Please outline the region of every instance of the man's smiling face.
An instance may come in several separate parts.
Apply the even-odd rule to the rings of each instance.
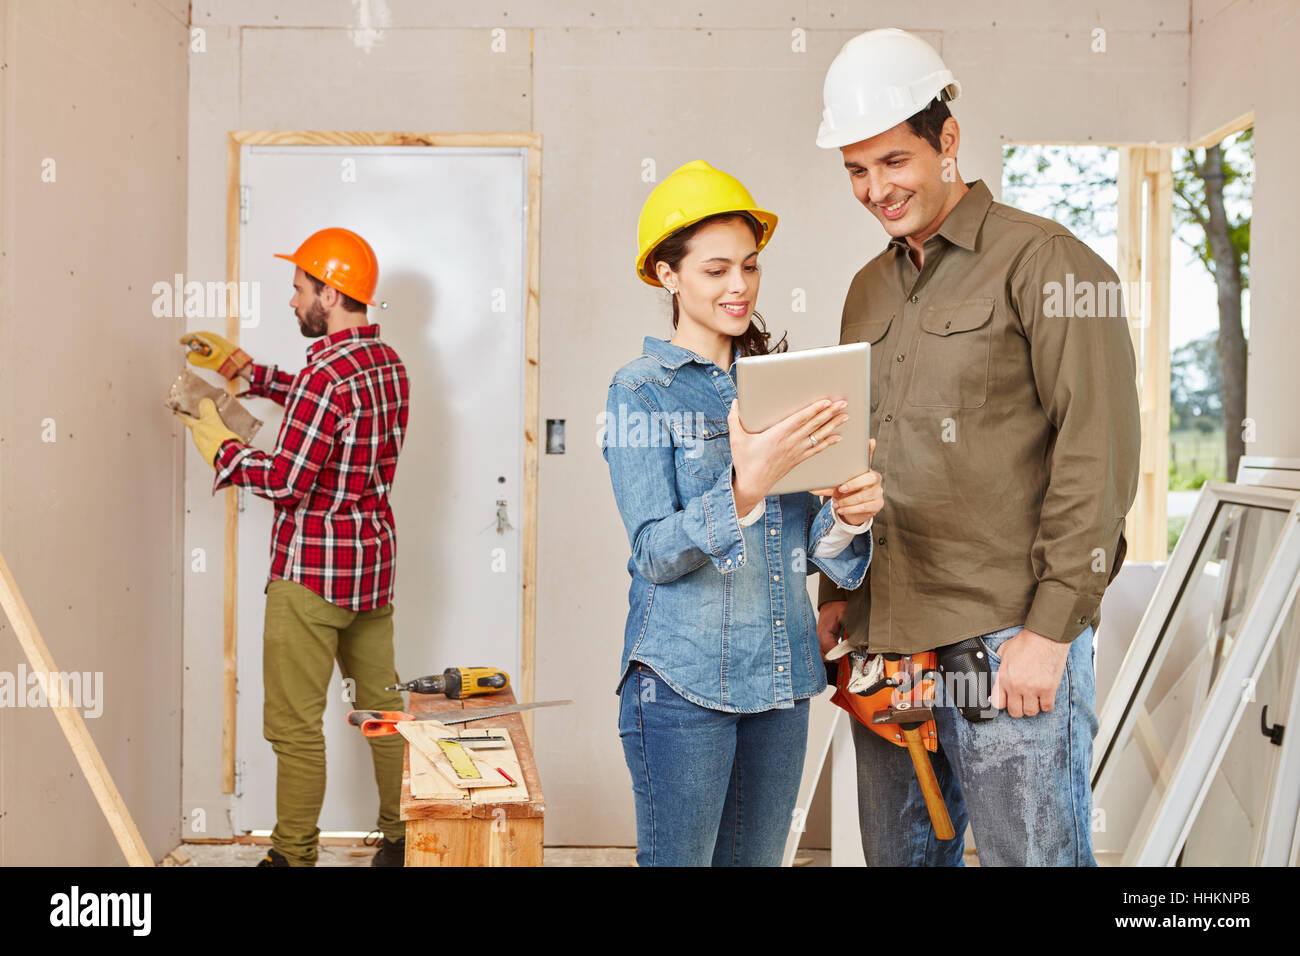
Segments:
[[[911,237],[919,243],[937,231],[950,198],[952,184],[959,181],[956,172],[956,154],[959,136],[956,120],[950,117],[945,121],[940,137],[942,151],[938,151],[925,139],[915,134],[905,121],[878,135],[841,148],[844,164],[849,173],[855,197],[873,213],[891,237]]]

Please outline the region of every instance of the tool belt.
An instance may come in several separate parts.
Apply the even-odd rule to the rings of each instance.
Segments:
[[[848,712],[855,720],[895,745],[906,748],[906,743],[900,726],[896,723],[874,724],[870,721],[875,713],[893,707],[899,710],[907,706],[932,707],[934,703],[936,652],[928,651],[910,655],[885,654],[881,655],[865,655],[855,652],[840,658],[835,676],[835,692],[830,701]],[[934,721],[930,720],[921,725],[921,741],[928,752],[936,752],[938,748],[937,728]],[[863,669],[879,674],[879,678],[860,691],[849,691],[849,685],[854,682],[855,664],[860,676]]]
[[[935,675],[946,684],[948,699],[968,721],[977,722],[991,720],[999,714],[990,701],[993,675],[988,649],[981,637],[976,636],[930,651],[909,655],[851,653],[828,665],[828,680],[837,688],[831,702],[844,709],[863,725],[899,746],[906,746],[898,724],[871,724],[872,717],[876,712],[905,703],[915,706],[933,707]],[[937,735],[934,722],[930,721],[922,726],[922,741],[929,752],[937,751]],[[849,688],[852,683],[862,683],[865,672],[869,681],[866,687]]]

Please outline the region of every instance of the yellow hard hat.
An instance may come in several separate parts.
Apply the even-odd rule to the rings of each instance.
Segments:
[[[637,275],[645,282],[654,286],[662,286],[656,275],[646,273],[646,261],[649,253],[669,235],[713,215],[726,212],[746,212],[752,214],[762,226],[763,233],[758,239],[757,247],[760,251],[770,238],[779,219],[774,213],[757,207],[750,193],[737,179],[712,167],[702,160],[695,160],[677,169],[654,188],[643,205],[638,221],[638,242]]]

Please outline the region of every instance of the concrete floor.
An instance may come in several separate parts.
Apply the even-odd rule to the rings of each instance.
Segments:
[[[182,844],[164,860],[163,865],[217,867],[252,866],[262,859],[267,849],[266,844]],[[618,847],[546,847],[544,851],[544,867],[574,867],[635,866],[635,849]],[[322,846],[319,851],[318,866],[339,867],[368,867],[375,849],[360,845],[350,846]],[[829,866],[829,850],[812,850],[800,852],[800,860],[807,858],[810,866]]]

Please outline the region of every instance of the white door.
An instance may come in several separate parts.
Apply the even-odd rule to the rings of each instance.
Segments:
[[[524,368],[526,151],[512,148],[244,146],[241,155],[243,209],[239,244],[241,281],[257,283],[257,314],[241,317],[241,346],[256,360],[294,373],[304,365],[306,346],[289,304],[294,266],[272,254],[292,252],[311,232],[336,225],[357,231],[374,247],[379,263],[379,283],[370,317],[404,361],[411,385],[409,429],[398,463],[392,500],[397,530],[397,567],[394,592],[396,663],[403,680],[457,666],[492,665],[520,674]],[[238,581],[238,673],[236,831],[269,830],[275,823],[275,757],[262,735],[262,637],[272,504],[243,493],[239,518]],[[371,830],[378,808],[368,744],[347,721],[341,677],[336,666],[324,719],[327,754],[327,793],[318,826],[325,831]],[[265,399],[250,399],[247,407],[266,423],[254,444],[270,451],[278,433],[283,410]]]

